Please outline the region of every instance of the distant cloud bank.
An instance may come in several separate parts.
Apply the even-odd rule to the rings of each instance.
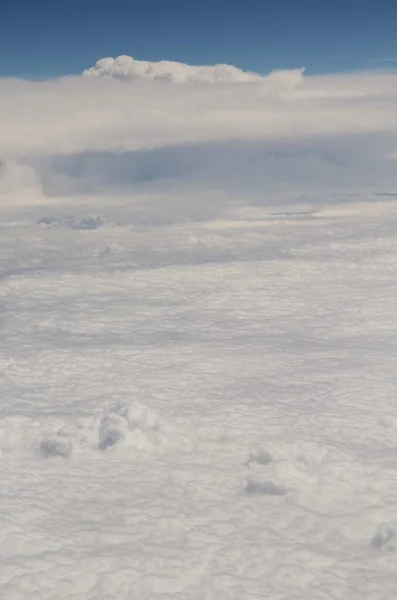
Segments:
[[[171,61],[147,62],[120,55],[117,59],[103,58],[80,76],[41,81],[0,79],[0,194],[5,202],[40,192],[44,179],[47,190],[75,190],[86,189],[134,185],[171,178],[181,180],[197,177],[208,185],[216,180],[220,186],[243,182],[244,186],[255,185],[260,188],[272,185],[295,187],[302,185],[353,185],[368,182],[372,185],[397,185],[397,73],[376,71],[319,76],[305,76],[303,68],[275,71],[265,75],[247,72],[231,65],[193,66]]]

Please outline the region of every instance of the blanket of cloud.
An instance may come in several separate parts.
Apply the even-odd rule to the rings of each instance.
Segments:
[[[397,401],[396,396],[397,318],[396,311],[397,273],[396,74],[368,73],[306,78],[301,71],[281,72],[245,81],[176,77],[147,79],[147,64],[142,75],[109,77],[113,62],[105,61],[105,77],[77,77],[41,82],[0,79],[0,289],[1,323],[0,354],[1,596],[10,600],[247,600],[391,600],[397,593]]]

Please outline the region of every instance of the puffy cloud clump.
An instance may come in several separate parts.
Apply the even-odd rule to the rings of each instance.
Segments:
[[[173,61],[163,60],[156,62],[137,60],[129,56],[123,55],[114,59],[110,57],[98,60],[94,66],[84,71],[83,76],[105,77],[109,76],[118,79],[135,80],[140,78],[165,80],[180,83],[199,81],[212,83],[219,82],[258,82],[264,78],[257,73],[244,71],[232,65],[226,64],[195,66]]]

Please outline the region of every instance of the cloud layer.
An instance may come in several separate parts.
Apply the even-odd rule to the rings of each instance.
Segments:
[[[321,185],[379,184],[397,186],[396,165],[397,139],[397,74],[375,72],[309,77],[300,69],[273,72],[265,76],[244,72],[230,65],[197,67],[166,61],[153,63],[121,57],[114,59],[103,59],[81,76],[38,82],[6,79],[0,80],[0,192],[8,198],[18,190],[44,189],[47,194],[74,193],[78,190],[95,190],[140,185],[165,180],[195,180],[205,184],[255,186],[265,189],[270,186]]]

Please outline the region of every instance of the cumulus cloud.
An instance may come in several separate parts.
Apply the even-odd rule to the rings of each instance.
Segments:
[[[293,186],[305,183],[350,185],[359,180],[394,185],[397,144],[397,73],[370,72],[323,76],[305,76],[303,69],[276,71],[266,75],[248,73],[229,65],[197,67],[168,61],[153,63],[120,57],[116,59],[102,59],[78,77],[68,77],[48,81],[0,80],[0,159],[3,166],[0,175],[0,193],[10,198],[20,183],[24,190],[41,188],[47,194],[133,185],[168,179],[175,181],[193,178],[202,182],[229,182],[266,187],[272,184]]]
[[[116,79],[134,80],[142,78],[171,81],[175,83],[192,82],[256,82],[261,80],[262,78],[259,74],[251,72],[246,72],[232,65],[224,64],[219,64],[211,66],[195,66],[173,61],[168,61],[164,60],[156,62],[137,60],[129,56],[122,55],[114,59],[110,57],[100,59],[94,66],[84,71],[83,76],[105,77],[110,76]]]

